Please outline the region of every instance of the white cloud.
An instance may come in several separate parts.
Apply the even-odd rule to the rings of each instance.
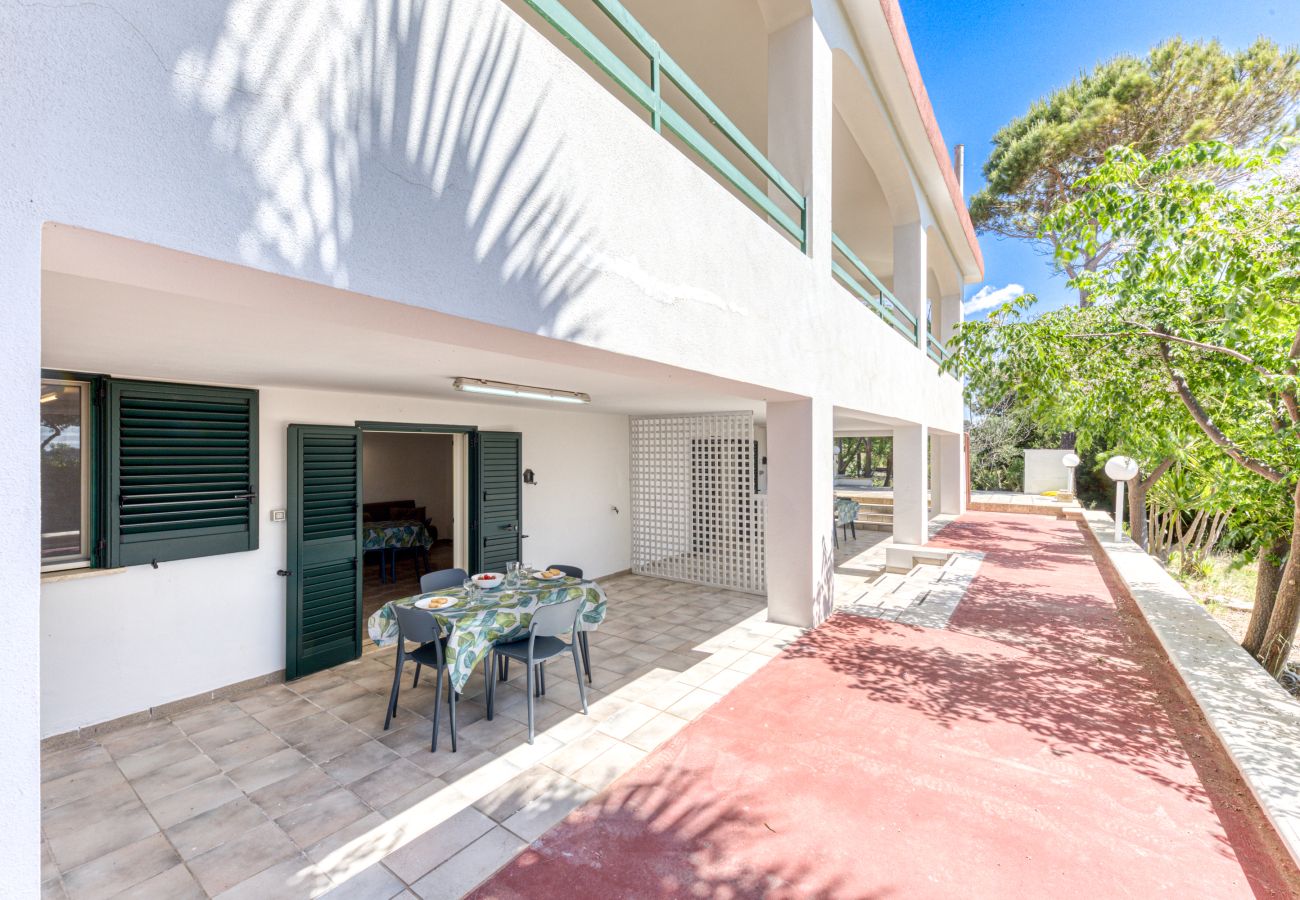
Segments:
[[[970,298],[963,303],[963,312],[966,317],[994,308],[1008,301],[1019,297],[1025,293],[1025,288],[1019,284],[1011,283],[999,289],[991,285],[986,285]]]

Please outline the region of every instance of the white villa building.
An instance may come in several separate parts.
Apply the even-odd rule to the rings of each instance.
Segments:
[[[892,435],[895,541],[923,543],[929,517],[965,508],[962,385],[937,364],[960,316],[963,285],[982,277],[981,254],[895,0],[315,0],[144,1],[112,4],[0,3],[0,299],[0,592],[8,618],[0,634],[0,790],[8,819],[0,840],[0,897],[32,897],[40,880],[40,745],[134,720],[234,686],[304,675],[363,653],[369,589],[391,592],[430,562],[496,571],[508,561],[578,564],[592,578],[630,571],[764,594],[771,621],[811,627],[831,611],[835,435]],[[429,540],[397,551],[367,547],[366,524],[411,520]]]

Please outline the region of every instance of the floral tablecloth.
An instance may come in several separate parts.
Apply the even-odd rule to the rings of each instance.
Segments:
[[[477,600],[471,601],[463,588],[452,588],[408,597],[385,604],[368,619],[369,637],[380,647],[395,643],[398,637],[398,624],[391,608],[394,604],[409,606],[421,598],[443,596],[455,597],[453,604],[429,612],[435,616],[444,632],[449,633],[446,650],[452,687],[459,692],[463,689],[475,667],[489,652],[494,643],[526,637],[533,613],[538,607],[564,602],[580,596],[585,599],[581,615],[581,630],[593,630],[605,619],[607,599],[602,588],[597,583],[568,578],[548,582],[525,576],[516,586],[481,592]]]
[[[390,520],[363,523],[363,549],[367,551],[385,549],[419,547],[427,548],[433,545],[433,538],[424,523],[412,520]]]

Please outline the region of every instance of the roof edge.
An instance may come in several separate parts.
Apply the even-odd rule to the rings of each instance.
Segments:
[[[964,198],[944,139],[923,81],[898,0],[879,0],[879,5],[885,20],[924,129],[969,246],[982,278],[984,273],[984,261],[972,221]]]

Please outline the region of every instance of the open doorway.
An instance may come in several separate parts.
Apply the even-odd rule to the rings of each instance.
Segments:
[[[426,572],[464,564],[465,538],[461,532],[463,517],[459,512],[464,502],[464,434],[411,431],[366,431],[362,445],[363,621],[390,600],[418,593],[420,576]]]

